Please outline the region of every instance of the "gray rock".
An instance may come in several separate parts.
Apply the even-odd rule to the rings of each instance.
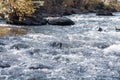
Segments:
[[[31,46],[21,43],[17,43],[19,44],[15,44],[9,48],[11,49],[15,49],[19,50],[22,49],[26,49],[30,47]]]
[[[52,18],[54,17],[50,18],[47,18],[48,24],[53,25],[59,25],[63,26],[70,25],[74,25],[75,23],[71,20],[65,17],[60,17]]]
[[[51,68],[53,67],[42,64],[38,64],[36,65],[30,66],[29,69],[34,69],[32,70],[37,69],[53,69]]]
[[[97,10],[96,13],[96,15],[101,16],[113,16],[112,12],[108,10]]]
[[[63,45],[61,42],[53,42],[51,43],[50,44],[51,48],[52,47],[61,49]]]
[[[103,42],[99,43],[101,42],[97,43],[95,43],[94,42],[93,47],[97,47],[101,49],[104,49],[110,46],[110,44]]]

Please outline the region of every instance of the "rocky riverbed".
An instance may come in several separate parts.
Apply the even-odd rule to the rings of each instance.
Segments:
[[[120,25],[120,13],[114,13],[115,16],[97,16],[94,14],[90,14],[76,15],[66,16],[75,22],[75,25],[67,26],[46,25],[40,26],[15,26],[18,28],[22,27],[26,27],[30,29],[31,30],[26,33],[28,34],[20,35],[11,35],[1,36],[0,39],[0,80],[120,80],[120,31],[119,33]],[[0,26],[6,26],[2,20]]]

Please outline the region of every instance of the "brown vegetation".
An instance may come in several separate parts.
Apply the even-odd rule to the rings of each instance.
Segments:
[[[31,16],[34,12],[35,10],[33,5],[32,0],[4,0],[6,1],[0,0],[0,2],[1,12],[6,15],[6,17],[10,19],[12,13],[13,15],[14,13],[14,16],[18,17],[19,21],[21,21],[24,17],[25,16]],[[10,17],[9,15],[10,13]]]
[[[42,9],[43,9],[43,12],[50,13],[50,14],[54,14],[59,13],[57,14],[61,13],[61,14],[65,11],[63,10],[70,9],[68,10],[72,9],[71,10],[73,9],[77,9],[82,12],[86,11],[90,12],[88,11],[95,11],[96,7],[101,1],[99,0],[45,0],[45,4],[42,8],[40,7]],[[40,11],[42,12],[42,10]]]
[[[34,0],[6,0],[8,1],[7,3],[1,2],[4,0],[0,0],[0,4],[1,10],[5,15],[7,14],[6,18],[7,17],[9,19],[19,19],[17,20],[21,21],[23,20],[25,16],[32,16],[34,12],[40,15],[45,13],[46,14],[54,14],[52,15],[56,14],[55,15],[57,14],[62,15],[66,12],[68,12],[68,14],[73,13],[77,13],[81,12],[79,13],[86,12],[96,12],[97,7],[99,6],[100,9],[101,7],[100,8],[101,4],[101,0],[42,0],[44,1],[44,5],[36,8],[38,10],[35,10],[35,3],[34,5],[32,1],[36,1]],[[120,3],[112,3],[108,5],[106,5],[105,4],[104,9],[108,9],[114,11],[120,11]]]
[[[120,11],[120,2],[116,2],[118,3],[112,3],[108,6],[113,10],[116,11]]]

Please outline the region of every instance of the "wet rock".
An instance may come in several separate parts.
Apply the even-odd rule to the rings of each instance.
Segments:
[[[108,10],[105,10],[101,9],[103,10],[98,10],[96,11],[96,15],[101,16],[113,16],[112,12]]]
[[[61,49],[63,45],[61,42],[53,42],[51,43],[50,44],[51,48],[52,47]]]
[[[10,15],[9,20],[8,18],[6,22],[9,24],[22,25],[30,25],[28,26],[35,25],[43,25],[47,24],[47,21],[44,19],[43,18],[41,15],[42,14],[37,13],[33,14],[34,15],[30,17],[26,16],[25,16],[23,20],[19,21],[19,19],[17,15],[14,14],[16,13],[9,14],[9,17]]]
[[[45,19],[48,21],[48,24],[53,25],[59,25],[63,26],[70,25],[74,25],[75,23],[71,20],[65,17],[57,17],[55,18],[51,17],[53,18],[49,18]]]
[[[115,28],[116,32],[120,32],[120,29],[116,27]]]
[[[0,68],[9,68],[10,66],[11,65],[5,62],[1,61],[0,62]]]
[[[28,68],[30,69],[34,69],[32,70],[37,69],[53,69],[51,68],[53,67],[42,64],[36,64],[38,65],[34,65],[30,67]]]
[[[86,50],[82,51],[81,51],[83,55],[83,56],[90,57],[92,53],[90,51]]]
[[[32,49],[34,50],[30,50],[26,51],[30,54],[28,55],[33,55],[40,52],[40,49]]]
[[[26,17],[24,21],[21,23],[24,25],[44,25],[48,22],[46,20],[41,18],[36,18],[38,17],[34,18]]]
[[[30,47],[31,46],[21,43],[17,43],[19,44],[15,44],[9,48],[11,49],[15,49],[19,50],[22,49],[26,49]]]
[[[110,46],[109,44],[105,43],[94,43],[93,46],[96,47],[101,48],[99,49],[104,49]]]
[[[103,31],[103,30],[100,26],[98,29],[99,32]]]
[[[0,45],[5,46],[3,45],[7,45],[5,43],[1,42],[0,41]]]
[[[48,45],[51,47],[60,49],[64,48],[68,48],[70,46],[66,43],[64,43],[57,41],[53,42],[52,42]],[[59,53],[55,51],[54,51],[52,52]]]

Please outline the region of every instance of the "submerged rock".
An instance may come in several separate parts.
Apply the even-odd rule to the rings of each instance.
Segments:
[[[32,70],[37,69],[53,69],[51,68],[53,67],[42,64],[37,64],[39,65],[34,65],[30,67],[28,68],[30,69],[34,69]]]
[[[54,41],[56,42],[52,42],[48,45],[51,47],[60,49],[64,48],[68,48],[70,46],[66,43],[61,42],[57,41]]]
[[[53,42],[49,45],[52,47],[58,48],[62,48],[63,44],[60,42]]]
[[[97,10],[96,15],[101,16],[113,16],[112,12],[108,10]]]
[[[40,51],[40,49],[31,49],[33,50],[28,50],[27,53],[28,54],[32,56],[39,53]]]
[[[98,29],[99,32],[103,31],[103,30],[100,26]]]
[[[115,31],[118,32],[120,32],[120,28],[115,27]]]
[[[97,43],[97,42],[93,44],[93,47],[98,47],[96,48],[104,49],[110,46],[110,44],[103,42],[104,43],[101,42]]]
[[[6,63],[7,62],[0,61],[0,68],[6,68],[10,67],[10,64]]]
[[[17,49],[17,50],[29,48],[30,46],[23,43],[17,43],[19,44],[14,44],[14,45],[9,48],[11,49]]]
[[[54,17],[50,18],[47,18],[48,24],[53,25],[59,25],[63,26],[70,25],[74,25],[75,23],[71,20],[65,17],[60,17],[52,18]]]

